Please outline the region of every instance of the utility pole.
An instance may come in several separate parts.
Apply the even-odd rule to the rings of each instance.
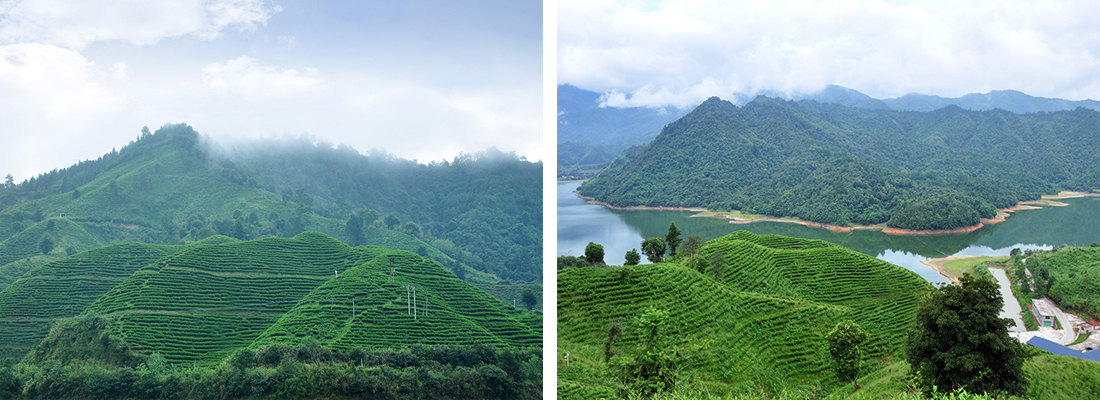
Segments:
[[[393,282],[394,274],[395,273],[394,258],[393,256],[388,256],[387,258],[391,267],[390,282]]]
[[[411,307],[410,286],[406,286],[407,294],[407,314],[411,314]]]
[[[416,320],[416,303],[415,290],[415,286],[412,287],[413,291],[413,312],[414,320]]]

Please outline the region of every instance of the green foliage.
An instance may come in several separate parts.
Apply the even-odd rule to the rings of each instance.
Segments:
[[[99,243],[139,242],[169,244],[196,241],[215,234],[251,239],[273,236],[289,237],[311,229],[360,246],[346,226],[353,209],[371,207],[361,217],[365,231],[385,231],[376,209],[410,224],[408,232],[435,247],[435,239],[448,241],[441,263],[454,259],[471,268],[514,280],[541,281],[541,165],[494,150],[461,156],[450,162],[425,165],[374,152],[366,156],[346,147],[334,148],[308,139],[244,143],[234,150],[215,149],[188,125],[168,125],[96,160],[57,169],[0,192],[0,242],[20,233],[11,229],[14,215],[29,216],[40,210],[47,215],[63,213],[93,235]],[[0,266],[12,262],[3,260],[8,254],[0,248]],[[198,221],[187,218],[193,215],[206,216]],[[67,241],[54,233],[59,243]],[[78,246],[77,251],[92,249]]]
[[[855,321],[847,320],[838,323],[825,338],[828,343],[828,348],[831,359],[831,365],[838,378],[842,380],[852,380],[857,392],[859,388],[857,379],[863,366],[864,352],[863,345],[867,342],[868,336]]]
[[[666,249],[665,241],[661,238],[653,237],[644,240],[641,245],[643,252],[651,263],[660,263],[663,259]]]
[[[571,256],[566,255],[564,256],[557,256],[557,269],[559,270],[571,267],[591,266],[584,257]]]
[[[538,303],[538,298],[533,290],[528,288],[523,290],[522,295],[522,302],[526,305],[528,310],[532,310],[534,306]]]
[[[1076,247],[1066,246],[1046,251],[1037,251],[1026,258],[1026,264],[1035,282],[1034,291],[1037,297],[1048,296],[1061,307],[1076,310],[1092,317],[1100,317],[1100,286],[1096,285],[1100,282],[1100,247]]]
[[[604,249],[602,245],[593,242],[589,242],[585,249],[584,258],[587,263],[592,266],[596,266],[604,264]]]
[[[641,311],[633,321],[632,327],[641,342],[633,355],[621,355],[611,360],[610,364],[620,370],[622,377],[629,383],[623,398],[632,393],[637,393],[644,397],[649,397],[672,390],[676,383],[679,366],[683,358],[678,342],[672,339],[666,331],[670,314],[653,306]]]
[[[625,254],[625,261],[624,265],[629,266],[635,265],[639,264],[641,256],[638,252],[636,248],[632,249]]]
[[[700,248],[703,244],[702,237],[698,235],[689,235],[684,241],[680,253],[683,258],[689,258],[694,256],[698,253]]]
[[[48,399],[306,399],[329,398],[371,399],[541,399],[541,350],[537,348],[503,349],[481,346],[418,346],[402,349],[371,349],[333,350],[312,340],[297,344],[278,344],[254,350],[241,350],[216,366],[182,367],[168,364],[156,354],[136,358],[129,365],[100,360],[83,360],[60,364],[54,361],[28,362],[18,365],[13,375],[7,368],[0,369],[0,396],[8,386],[14,389],[9,398]]]
[[[665,237],[665,243],[667,247],[670,258],[677,256],[677,249],[682,240],[680,239],[681,234],[680,230],[676,226],[674,221],[670,223],[668,231]]]
[[[997,286],[989,278],[977,278],[965,273],[960,279],[960,286],[944,286],[922,301],[917,311],[917,319],[906,343],[906,358],[913,367],[913,374],[919,388],[927,394],[931,394],[934,387],[952,391],[963,390],[988,393],[1005,392],[1015,395],[1023,395],[1028,386],[1022,367],[1027,357],[1021,344],[1007,335],[1011,320],[997,317],[1003,304]]]
[[[38,243],[38,247],[44,255],[48,255],[53,249],[55,245],[55,241],[52,235],[46,232]]]
[[[720,280],[697,271],[675,262],[616,269],[577,267],[558,272],[558,349],[573,352],[575,365],[559,371],[559,398],[620,398],[630,394],[616,370],[605,365],[608,325],[638,317],[640,309],[657,308],[669,313],[662,331],[673,340],[681,340],[678,382],[673,391],[687,395],[718,394],[720,398],[807,398],[825,391],[836,382],[829,370],[826,336],[838,321],[853,320],[869,334],[864,348],[871,360],[890,358],[902,348],[921,294],[933,288],[909,270],[821,241],[738,232],[707,242],[698,253],[709,262],[719,253],[725,261]],[[611,348],[623,354],[615,358],[629,363],[645,339],[630,329]]]
[[[916,229],[953,228],[977,224],[979,218],[994,217],[997,209],[1061,190],[1088,191],[1100,187],[1100,145],[1087,134],[1100,125],[1100,112],[1083,109],[1048,113],[1014,114],[1002,110],[968,111],[952,106],[926,113],[860,109],[810,101],[792,102],[760,97],[742,107],[712,97],[682,118],[667,125],[649,145],[627,151],[579,189],[580,194],[618,206],[669,206],[704,207],[775,216],[789,216],[841,226],[886,224],[893,227]],[[738,146],[713,146],[718,142]]]

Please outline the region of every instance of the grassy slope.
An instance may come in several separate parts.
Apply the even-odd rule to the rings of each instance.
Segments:
[[[525,346],[541,343],[541,324],[532,324],[537,315],[517,311],[460,280],[436,263],[411,253],[371,246],[351,247],[321,233],[307,232],[290,239],[272,238],[250,241],[194,245],[139,269],[86,308],[89,314],[108,316],[112,331],[142,352],[161,352],[171,363],[217,364],[234,350],[257,342],[292,341],[311,335],[338,348],[409,345],[425,338],[425,343],[489,343]],[[419,299],[429,298],[429,317],[413,323],[392,321],[405,312],[403,284],[416,284]],[[349,321],[351,304],[348,297],[307,299],[359,292],[356,324]],[[389,282],[388,258],[393,256],[397,267],[394,283]]]
[[[0,243],[0,291],[27,272],[36,267],[65,257],[65,250],[70,247],[80,251],[96,248],[105,244],[87,231],[82,225],[62,218],[54,218],[41,221],[16,234]],[[54,238],[55,245],[52,251],[47,255],[42,253],[38,245],[47,232]],[[54,221],[54,230],[47,230],[50,221]]]
[[[245,346],[292,307],[294,303],[331,277],[334,270],[345,270],[373,256],[369,248],[351,248],[323,234],[308,231],[291,239],[274,238],[214,245],[197,246],[140,270],[89,306],[88,313],[117,316],[111,326],[140,351],[159,351],[170,361],[216,363],[234,349]]]
[[[608,324],[616,320],[628,325],[639,309],[652,305],[671,313],[669,332],[699,346],[685,374],[691,378],[687,384],[706,394],[774,396],[808,393],[832,378],[825,374],[827,363],[823,337],[839,320],[854,319],[871,334],[870,353],[879,357],[897,352],[921,291],[932,287],[909,271],[824,242],[738,232],[706,243],[704,253],[723,252],[730,263],[722,283],[673,262],[624,268],[570,268],[559,272],[558,324],[559,354],[569,351],[576,366],[559,371],[558,384],[560,398],[606,397],[619,391],[602,364],[602,345]],[[628,346],[638,341],[629,334],[621,342]]]
[[[45,336],[54,322],[59,318],[76,316],[96,299],[124,280],[141,267],[181,250],[183,246],[174,246],[128,243],[99,248],[37,267],[0,292],[0,356],[19,357]]]
[[[377,255],[370,261],[353,268],[319,286],[258,338],[254,345],[276,342],[295,342],[308,337],[316,338],[339,349],[359,346],[400,347],[417,343],[432,344],[489,344],[519,346],[536,346],[541,343],[541,335],[516,318],[523,313],[456,278],[450,271],[429,260],[408,252],[388,251]],[[416,287],[416,320],[408,311],[408,284]]]

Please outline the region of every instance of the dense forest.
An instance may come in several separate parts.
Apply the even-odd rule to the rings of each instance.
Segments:
[[[463,274],[490,273],[501,279],[541,282],[541,165],[494,149],[425,165],[375,151],[365,156],[350,148],[304,138],[246,141],[225,150],[185,125],[166,125],[152,134],[146,129],[130,144],[94,160],[84,161],[0,189],[0,277],[9,277],[0,284],[5,285],[30,268],[63,256],[112,243],[135,241],[160,244],[182,244],[218,234],[245,240],[270,236],[288,237],[307,230],[318,230],[354,245],[373,244],[422,253]],[[39,247],[49,233],[50,250]]]
[[[1086,109],[1045,113],[1017,114],[1002,110],[968,111],[953,105],[930,112],[872,110],[808,101],[793,102],[760,97],[741,108],[717,98],[709,99],[686,116],[666,126],[653,143],[629,149],[580,189],[580,194],[619,206],[691,206],[777,216],[790,216],[842,226],[883,224],[902,229],[931,230],[970,226],[995,215],[997,209],[1062,190],[1091,191],[1100,188],[1100,146],[1089,138],[1100,129],[1100,112]]]
[[[337,397],[396,398],[541,398],[542,315],[504,303],[457,277],[451,270],[415,253],[374,246],[352,247],[319,232],[304,232],[292,238],[272,237],[247,241],[216,235],[188,245],[117,244],[82,252],[36,268],[0,291],[0,354],[0,396],[33,398],[299,398]]]

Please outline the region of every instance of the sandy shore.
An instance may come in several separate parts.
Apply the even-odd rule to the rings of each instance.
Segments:
[[[946,271],[945,265],[951,261],[978,257],[982,257],[984,256],[966,255],[953,255],[946,257],[929,259],[921,261],[921,263],[931,267],[944,277],[956,285],[960,285],[958,277]],[[993,257],[1007,257],[1010,255],[1001,255]]]
[[[621,207],[598,201],[591,197],[587,197],[574,192],[579,197],[590,203],[602,205],[616,210],[669,210],[698,212],[693,217],[726,218],[732,224],[745,224],[757,222],[773,222],[790,223],[826,229],[836,232],[849,232],[855,230],[875,230],[894,235],[932,235],[954,233],[966,233],[975,231],[987,225],[1002,223],[1014,211],[1040,209],[1044,206],[1068,206],[1068,204],[1055,200],[1060,199],[1087,197],[1100,197],[1100,194],[1094,193],[1064,191],[1056,195],[1043,195],[1041,200],[1019,202],[1016,206],[1000,209],[996,217],[987,219],[983,218],[977,225],[944,230],[911,230],[886,227],[882,224],[870,226],[839,226],[809,221],[793,217],[757,216],[750,217],[733,215],[710,211],[704,208],[694,207],[659,207],[637,206]],[[949,278],[944,271],[940,273]]]
[[[954,284],[961,285],[958,277],[947,272],[945,268],[946,263],[950,261],[975,257],[977,256],[965,255],[953,255],[948,257],[924,260],[921,263],[931,267]]]

